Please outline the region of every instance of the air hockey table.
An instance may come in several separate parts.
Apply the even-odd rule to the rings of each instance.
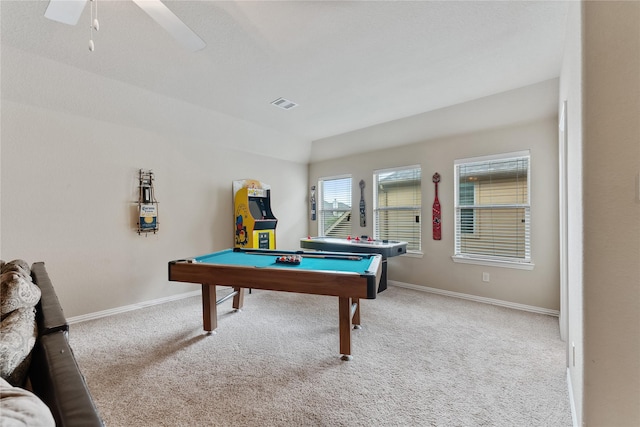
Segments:
[[[300,239],[300,247],[304,249],[309,249],[321,251],[378,254],[382,255],[382,275],[378,289],[378,293],[387,289],[387,258],[404,254],[407,252],[407,242],[391,240],[375,240],[365,236],[352,238],[310,237]]]

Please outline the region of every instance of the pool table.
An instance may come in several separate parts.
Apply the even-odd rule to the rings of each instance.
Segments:
[[[313,237],[304,238],[300,239],[300,247],[304,249],[311,249],[323,251],[363,253],[374,253],[382,255],[382,275],[379,286],[378,293],[387,289],[387,258],[405,254],[407,251],[407,242],[392,240],[376,240],[368,238],[368,235],[354,238]]]
[[[337,252],[313,252],[234,248],[196,257],[172,261],[168,265],[168,276],[170,281],[198,283],[202,285],[203,327],[209,334],[217,328],[217,305],[233,296],[233,308],[240,310],[243,305],[245,288],[334,296],[338,297],[339,309],[339,332],[340,352],[343,360],[351,360],[351,328],[360,329],[360,299],[375,299],[381,275],[382,257],[378,254],[364,254]],[[230,286],[234,291],[217,301],[216,292],[216,285]]]

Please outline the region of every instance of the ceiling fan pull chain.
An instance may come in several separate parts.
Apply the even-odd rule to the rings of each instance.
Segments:
[[[89,49],[92,53],[95,50],[95,46],[93,40],[93,30],[99,31],[99,25],[97,7],[97,0],[90,0],[91,7],[90,26],[90,34]]]
[[[165,30],[169,32],[178,42],[189,50],[195,52],[206,48],[206,43],[177,16],[160,0],[131,0]],[[62,23],[70,25],[75,25],[79,22],[88,0],[48,0],[49,4],[45,12],[45,18]],[[98,12],[98,0],[90,0],[91,5],[89,50],[93,52],[95,48],[93,37],[93,31],[99,31]]]
[[[91,1],[95,3],[95,13],[94,18],[92,22],[93,26],[93,28],[95,31],[99,31],[98,11],[98,0],[93,0]]]

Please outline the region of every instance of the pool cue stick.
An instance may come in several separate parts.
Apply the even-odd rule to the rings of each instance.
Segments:
[[[304,254],[298,254],[303,258],[321,258],[325,259],[346,260],[362,260],[363,258],[364,257],[358,256],[346,256],[336,255]]]
[[[329,254],[325,255],[321,254],[306,254],[298,252],[292,253],[282,253],[284,252],[276,253],[254,252],[250,250],[246,252],[256,255],[272,256],[276,257],[290,255],[298,255],[304,258],[319,258],[341,260],[361,260],[365,257],[354,255],[349,255]]]

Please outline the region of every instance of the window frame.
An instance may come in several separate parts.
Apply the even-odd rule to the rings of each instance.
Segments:
[[[532,166],[530,149],[521,151],[469,158],[454,160],[454,254],[452,258],[453,262],[532,270],[535,265],[531,256],[531,247],[532,243],[531,232],[532,227],[531,216],[532,205],[531,200]],[[524,208],[526,221],[525,226],[525,254],[523,258],[494,255],[488,255],[469,252],[462,252],[460,238],[462,224],[457,224],[463,209],[502,209],[511,208]],[[474,204],[470,206],[460,204],[459,196],[460,186],[460,179],[459,166],[464,165],[469,165],[486,163],[496,161],[513,159],[514,160],[527,158],[527,192],[526,203],[506,204],[477,204],[477,188],[474,184]],[[464,238],[481,238],[476,232],[478,228],[476,215],[474,213],[474,233],[466,234]]]
[[[353,176],[350,174],[343,174],[339,175],[318,178],[317,185],[318,192],[317,197],[317,208],[316,206],[317,216],[318,236],[323,237],[338,237],[347,238],[353,231],[353,229],[351,220],[353,217]],[[343,179],[350,179],[349,192],[349,196],[351,205],[348,210],[346,209],[324,209],[324,203],[325,181],[335,181]],[[324,229],[325,221],[325,212],[349,212],[351,218],[349,221],[349,233],[344,236],[340,235],[332,236],[331,235],[327,236]]]
[[[412,246],[412,242],[408,242],[407,250],[406,254],[411,255],[422,255],[422,219],[423,215],[422,202],[422,166],[419,164],[411,165],[374,170],[372,179],[373,195],[373,222],[372,226],[373,230],[373,238],[377,240],[381,238],[380,234],[378,216],[379,212],[386,211],[418,211],[419,222],[417,224],[418,236],[417,241],[413,244],[417,244],[417,248]],[[416,170],[420,171],[419,189],[420,201],[419,205],[392,207],[386,207],[380,208],[378,205],[378,190],[379,174],[409,170]],[[391,239],[403,241],[407,239],[395,238]]]
[[[463,211],[466,211],[468,217],[469,212],[471,214],[470,223],[467,227],[463,227],[464,224],[461,223],[460,231],[470,238],[478,235],[476,234],[477,226],[477,218],[475,212],[472,208],[460,208],[461,212],[461,221],[463,217]],[[473,190],[472,195],[472,201],[471,205],[475,205],[477,188],[475,183],[465,183],[466,185],[471,186]],[[469,227],[471,231],[466,231]]]

